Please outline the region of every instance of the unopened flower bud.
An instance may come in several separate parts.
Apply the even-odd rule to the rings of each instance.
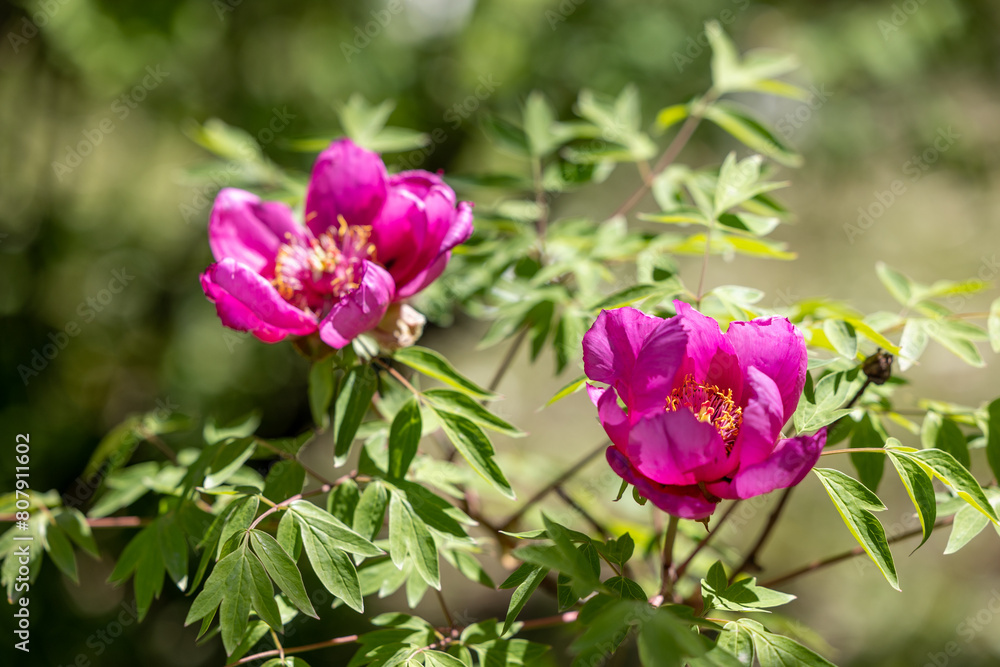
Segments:
[[[862,369],[867,378],[873,383],[877,385],[883,385],[891,376],[891,368],[893,360],[893,355],[883,350],[879,349],[876,353],[866,358],[863,363]]]
[[[383,350],[389,352],[414,345],[421,336],[426,320],[423,315],[407,304],[394,303],[390,306],[385,316],[376,328],[370,332]]]

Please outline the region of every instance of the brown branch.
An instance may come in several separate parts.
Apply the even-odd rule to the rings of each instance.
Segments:
[[[788,487],[783,493],[780,499],[772,512],[768,518],[767,522],[758,539],[741,563],[732,573],[730,577],[731,584],[739,574],[751,567],[759,570],[759,566],[756,560],[758,555],[776,525],[794,487]]]
[[[818,570],[865,553],[861,545],[854,548],[833,556],[814,561],[792,571],[769,580],[759,585],[770,588],[807,573]],[[902,533],[887,540],[887,544],[891,544],[923,534],[923,527]],[[938,528],[952,524],[954,520],[954,515],[937,520],[933,528]]]
[[[560,486],[587,465],[600,453],[606,449],[609,442],[605,441],[560,475],[536,493],[511,515],[509,519],[501,525],[500,530],[508,530],[532,507],[551,492]]]
[[[359,635],[349,635],[298,647],[284,648],[283,651],[285,655],[289,655],[356,642],[359,638]],[[273,649],[244,657],[234,662],[227,664],[226,667],[232,667],[268,657],[278,656],[281,652],[277,649]]]
[[[149,518],[133,516],[121,516],[117,517],[86,518],[86,523],[93,528],[114,528],[135,527],[144,526],[150,524],[153,520]],[[17,520],[15,514],[0,514],[0,523],[12,523]]]
[[[676,570],[676,578],[679,580],[685,573],[689,566],[702,549],[704,549],[725,523],[739,504],[741,500],[735,500],[728,508],[713,528],[708,533],[695,547],[686,559]]]
[[[526,337],[529,331],[529,327],[523,327],[511,344],[506,353],[489,384],[487,389],[492,392],[496,390],[510,367],[519,349]],[[489,401],[484,401],[484,404],[489,403]]]

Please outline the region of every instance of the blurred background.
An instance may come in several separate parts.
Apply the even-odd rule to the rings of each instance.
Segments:
[[[792,79],[815,92],[811,104],[746,97],[806,157],[803,168],[780,174],[794,184],[781,194],[798,221],[774,234],[800,254],[797,262],[712,261],[707,284],[743,284],[763,289],[767,308],[812,296],[843,299],[866,311],[898,308],[874,276],[879,259],[917,280],[995,278],[1000,270],[1000,6],[987,0],[811,3],[734,0],[419,0],[259,3],[236,0],[46,0],[0,4],[0,431],[10,444],[0,461],[0,489],[11,489],[13,434],[31,433],[33,489],[70,492],[100,437],[131,413],[152,411],[231,419],[261,405],[264,436],[297,433],[310,424],[305,388],[307,365],[288,345],[269,346],[222,328],[196,276],[211,261],[205,227],[214,192],[235,172],[199,171],[210,156],[190,138],[198,124],[216,118],[247,131],[276,165],[306,175],[314,155],[290,150],[294,139],[337,134],[337,110],[354,93],[398,102],[390,124],[435,133],[428,149],[386,157],[389,163],[463,174],[483,173],[499,163],[477,120],[484,109],[515,117],[529,91],[541,89],[566,119],[581,87],[615,95],[630,81],[639,86],[648,123],[657,110],[703,92],[709,84],[709,54],[702,35],[705,20],[719,20],[741,48],[776,47],[799,55],[803,67]],[[840,665],[997,665],[1000,655],[1000,541],[988,530],[957,555],[941,556],[948,531],[908,558],[909,542],[895,548],[903,593],[893,592],[868,561],[851,561],[786,585],[801,597],[782,612],[818,631],[820,651]],[[81,585],[74,585],[46,561],[32,595],[33,652],[4,665],[220,665],[226,662],[218,642],[196,647],[194,628],[180,629],[190,601],[169,586],[141,626],[131,621],[132,591],[104,583],[130,531],[104,529],[98,536],[104,560],[80,557]],[[533,434],[523,441],[496,439],[504,467],[524,498],[604,437],[585,398],[578,395],[540,413],[537,409],[580,369],[552,378],[552,360],[544,356],[532,367],[522,353],[502,385],[499,412]],[[763,555],[769,576],[853,545],[816,480],[808,479]],[[933,344],[896,397],[903,404],[925,397],[977,405],[997,394],[996,356],[985,349],[988,367],[975,371]],[[488,382],[505,349],[474,350],[486,326],[459,314],[449,329],[428,328],[423,343],[441,349],[476,381]],[[610,503],[618,484],[599,460],[574,483],[597,512],[620,525],[650,523],[649,510]],[[554,203],[554,213],[613,210],[637,185],[635,170],[624,166],[588,195]],[[504,614],[508,597],[455,580],[445,589],[466,620]],[[680,160],[695,166],[719,161],[734,144],[714,128],[702,127]],[[366,627],[355,615],[326,612],[324,622],[296,625],[295,646]],[[892,535],[916,525],[903,493],[887,475],[883,521]],[[724,537],[737,546],[749,543],[767,513],[763,503],[729,526]],[[349,649],[304,655],[313,664],[346,664]],[[568,664],[563,635],[532,637],[556,643],[551,664]],[[955,308],[972,312],[987,309],[995,289]],[[331,465],[324,442],[308,451],[318,465]],[[10,651],[10,614],[2,612],[3,656]],[[495,496],[483,496],[488,513],[506,513]],[[555,604],[539,602],[527,615],[554,614]],[[681,261],[682,276],[693,281],[697,262]],[[420,611],[435,619],[435,604]]]

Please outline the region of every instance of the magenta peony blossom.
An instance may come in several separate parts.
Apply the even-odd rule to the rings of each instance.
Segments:
[[[229,188],[218,193],[209,222],[209,242],[216,261],[201,276],[202,287],[226,326],[251,333],[264,342],[277,342],[289,335],[303,336],[318,332],[319,338],[332,348],[344,348],[355,336],[378,327],[392,304],[416,294],[443,273],[453,248],[472,234],[471,202],[456,202],[455,192],[435,174],[417,170],[389,176],[379,156],[342,138],[320,154],[312,172],[305,204],[305,227],[296,222],[287,204],[263,201],[248,192]]]
[[[796,409],[805,381],[807,354],[802,335],[786,318],[774,317],[732,323],[723,335],[717,322],[683,302],[675,301],[677,316],[664,320],[628,307],[602,312],[582,340],[586,376],[609,387],[587,386],[598,411],[599,418],[613,444],[605,454],[615,472],[663,511],[681,518],[700,520],[710,516],[721,499],[748,498],[798,484],[815,464],[826,441],[826,431],[782,440],[780,431]]]

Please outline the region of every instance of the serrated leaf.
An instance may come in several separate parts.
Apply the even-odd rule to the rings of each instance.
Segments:
[[[482,388],[460,374],[445,358],[435,351],[417,346],[398,349],[394,354],[394,359],[425,375],[439,380],[477,399],[484,400],[493,400],[497,398],[496,394]]]
[[[251,531],[250,536],[251,545],[259,558],[264,568],[280,589],[296,607],[304,613],[315,618],[319,618],[305,590],[301,574],[292,558],[271,535],[255,529]]]
[[[335,466],[343,465],[362,421],[370,406],[377,384],[377,377],[373,369],[366,363],[354,367],[348,371],[342,382],[336,399],[333,426],[333,431],[335,438]]]
[[[402,406],[393,419],[388,440],[389,463],[388,472],[391,477],[402,479],[406,474],[417,452],[418,445],[421,438],[422,423],[419,405],[416,397],[412,397]]]
[[[472,468],[490,483],[492,487],[508,498],[514,499],[515,495],[512,488],[494,459],[494,451],[491,443],[478,425],[461,416],[434,408],[433,410],[448,438]]]
[[[890,550],[882,527],[871,511],[884,511],[885,507],[875,495],[860,483],[839,471],[831,469],[814,468],[812,472],[820,479],[834,503],[837,509],[851,533],[877,566],[894,589],[899,590],[898,579]]]

